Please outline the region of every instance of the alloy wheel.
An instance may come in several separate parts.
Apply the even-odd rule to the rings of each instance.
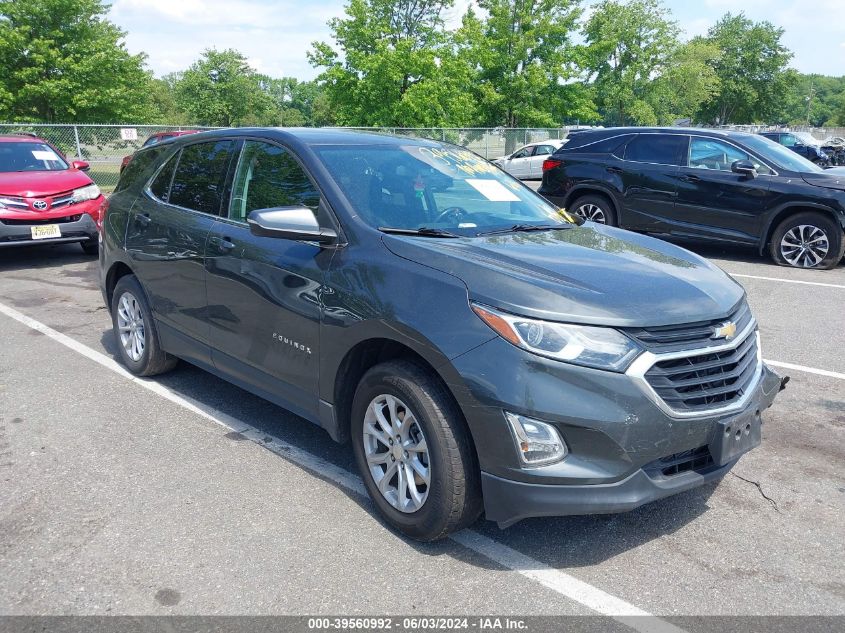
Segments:
[[[120,341],[126,353],[131,360],[137,362],[142,358],[145,347],[145,328],[143,315],[140,304],[136,297],[131,292],[124,292],[120,298],[117,311],[117,322]]]
[[[586,220],[592,221],[597,223],[606,224],[607,220],[605,213],[599,206],[591,203],[586,203],[576,207],[575,214]]]
[[[796,267],[812,268],[818,265],[828,254],[830,246],[827,234],[821,228],[812,225],[802,224],[792,228],[784,234],[780,244],[780,252],[785,261]]]
[[[369,472],[382,496],[395,508],[404,513],[413,513],[422,508],[428,496],[431,483],[431,462],[425,436],[416,417],[408,406],[395,396],[383,394],[375,397],[367,407],[363,427],[364,452]]]

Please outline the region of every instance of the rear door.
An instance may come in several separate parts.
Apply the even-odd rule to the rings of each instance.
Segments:
[[[622,181],[623,199],[619,222],[621,227],[648,232],[662,232],[671,224],[678,182],[677,178],[682,158],[686,152],[688,141],[687,135],[652,133],[637,134],[624,148],[623,160],[617,165],[610,166],[607,171],[614,171]]]
[[[305,417],[316,419],[318,397],[319,336],[322,282],[334,251],[313,243],[252,235],[246,221],[250,212],[259,209],[297,206],[310,208],[324,226],[333,226],[320,194],[302,166],[288,149],[259,140],[245,140],[234,170],[231,199],[224,217],[215,222],[211,230],[207,251],[208,309],[213,363],[218,369]]]
[[[685,166],[681,166],[672,232],[679,235],[699,236],[736,242],[756,244],[759,240],[763,214],[770,204],[771,169],[757,158],[725,139],[692,136]],[[758,178],[749,178],[731,171],[732,164],[738,160],[748,160],[754,164],[758,172]]]
[[[165,349],[185,358],[206,363],[210,359],[207,347],[209,331],[206,313],[205,247],[209,233],[220,212],[223,189],[234,147],[233,140],[222,139],[188,145],[172,155],[158,171],[133,207],[127,230],[126,247],[136,273],[148,296]]]

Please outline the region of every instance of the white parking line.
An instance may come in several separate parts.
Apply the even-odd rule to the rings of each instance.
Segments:
[[[786,283],[789,283],[832,288],[845,289],[845,285],[834,284],[819,282],[814,282],[781,278],[734,273],[727,273],[731,276],[737,278],[745,278]]]
[[[366,496],[366,491],[360,477],[302,449],[277,438],[265,443],[267,434],[236,418],[174,391],[154,381],[135,377],[114,360],[74,339],[0,302],[0,312],[26,326],[40,332],[59,343],[142,387],[223,427],[240,433],[284,458],[359,495]],[[465,530],[450,537],[453,541],[484,556],[492,561],[550,589],[555,592],[578,603],[599,614],[610,617],[642,633],[685,633],[684,630],[602,590],[472,530]]]
[[[808,373],[845,380],[845,373],[841,373],[794,364],[765,359],[765,362],[775,367],[785,368]]]

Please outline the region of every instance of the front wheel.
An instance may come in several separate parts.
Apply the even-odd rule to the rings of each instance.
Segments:
[[[845,240],[843,240],[843,229],[829,217],[815,212],[804,212],[789,217],[779,224],[772,236],[770,250],[773,259],[780,265],[803,268],[832,269],[839,263],[845,253]]]
[[[391,361],[373,367],[362,378],[355,393],[352,409],[352,436],[355,458],[368,493],[387,522],[405,535],[421,541],[437,540],[474,522],[481,512],[480,474],[467,429],[460,411],[440,381],[429,371],[409,361]]]

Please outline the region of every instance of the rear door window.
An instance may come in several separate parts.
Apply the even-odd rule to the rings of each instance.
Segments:
[[[232,155],[234,142],[230,140],[191,144],[183,148],[175,172],[167,201],[171,204],[197,211],[214,215],[219,214],[229,162]]]
[[[555,151],[555,147],[551,145],[540,145],[536,146],[534,154],[536,156],[543,156],[552,154]]]
[[[628,143],[625,149],[624,160],[646,163],[669,165],[680,165],[682,157],[686,152],[687,139],[685,135],[649,134],[639,134]]]

